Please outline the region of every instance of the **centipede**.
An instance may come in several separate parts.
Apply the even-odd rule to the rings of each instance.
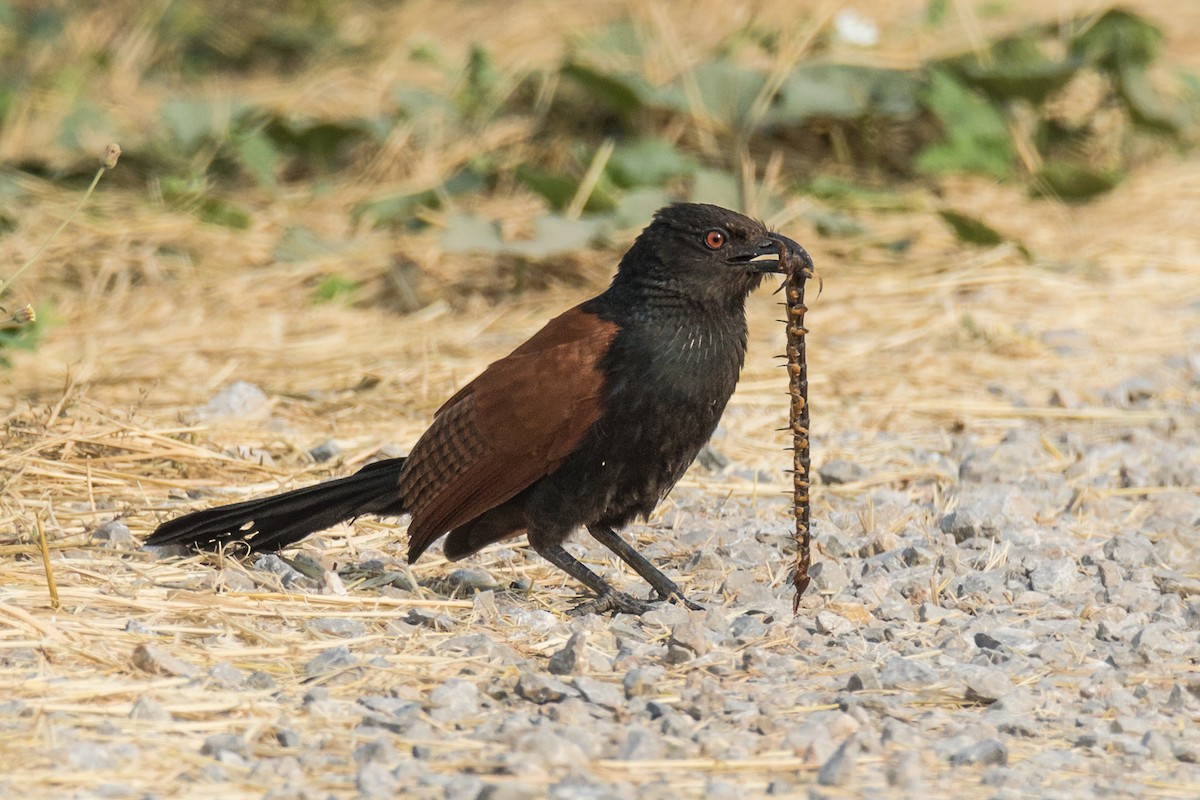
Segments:
[[[793,251],[780,242],[780,266],[785,275],[781,288],[784,294],[788,388],[790,399],[788,429],[791,433],[793,460],[791,472],[793,481],[792,494],[795,525],[796,557],[791,580],[794,590],[792,609],[796,615],[803,595],[810,583],[809,570],[812,562],[811,545],[811,456],[810,411],[808,399],[808,378],[805,315],[805,289],[807,280],[816,276],[812,263],[803,250]]]

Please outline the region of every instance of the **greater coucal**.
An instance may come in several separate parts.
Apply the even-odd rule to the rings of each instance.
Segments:
[[[161,525],[147,540],[148,545],[183,544],[210,549],[239,541],[253,551],[275,551],[314,532],[364,514],[410,516],[408,562],[413,562],[436,540],[445,535],[444,553],[451,561],[463,558],[490,544],[525,532],[534,550],[597,594],[574,611],[643,613],[650,605],[618,591],[561,547],[568,536],[580,525],[647,580],[660,597],[696,608],[669,579],[614,531],[639,516],[647,516],[683,474],[713,432],[738,380],[746,349],[745,299],[768,272],[778,272],[781,246],[812,266],[803,247],[744,216],[710,204],[676,204],[660,210],[621,260],[609,289],[559,316],[506,357],[494,363],[442,405],[407,457],[373,462],[352,475],[275,496],[194,512]]]

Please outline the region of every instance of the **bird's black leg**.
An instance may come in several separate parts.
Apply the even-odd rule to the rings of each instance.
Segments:
[[[702,610],[703,607],[689,600],[684,596],[676,583],[671,580],[648,560],[638,552],[610,527],[605,525],[596,524],[587,526],[589,533],[599,542],[612,551],[649,583],[662,599],[683,605],[692,610]]]
[[[596,593],[597,597],[578,606],[570,611],[571,615],[578,616],[592,613],[601,614],[611,611],[641,615],[653,607],[648,603],[637,599],[614,589],[602,578],[568,553],[558,544],[539,543],[536,537],[531,536],[530,541],[536,552],[548,561]]]

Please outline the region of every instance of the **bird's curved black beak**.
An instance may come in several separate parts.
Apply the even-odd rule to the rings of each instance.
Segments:
[[[764,273],[786,273],[781,257],[785,252],[788,260],[799,259],[806,273],[811,273],[814,267],[811,257],[800,244],[781,234],[770,232],[745,253],[737,256],[731,260],[737,263],[742,263],[750,267],[752,271]]]

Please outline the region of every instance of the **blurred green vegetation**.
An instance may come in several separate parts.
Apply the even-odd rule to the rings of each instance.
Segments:
[[[343,38],[335,0],[271,0],[256,4],[175,0],[151,6],[117,5],[149,38],[140,79],[171,88],[150,114],[126,117],[88,93],[97,76],[122,69],[121,37],[100,38],[98,48],[74,59],[52,58],[80,5],[0,0],[0,124],[30,93],[53,92],[71,101],[53,144],[78,158],[67,165],[34,155],[0,167],[0,191],[14,169],[70,185],[92,169],[96,155],[86,147],[98,131],[123,145],[123,181],[154,186],[156,200],[217,225],[241,229],[252,225],[254,210],[241,196],[247,188],[272,194],[363,168],[401,136],[415,148],[472,137],[505,120],[522,120],[533,133],[517,142],[501,137],[466,158],[447,158],[440,176],[389,194],[385,190],[346,209],[352,224],[407,230],[420,229],[453,198],[524,189],[545,200],[531,240],[505,241],[494,222],[457,210],[439,216],[447,249],[494,252],[532,260],[586,245],[613,228],[640,224],[653,209],[673,199],[695,199],[745,207],[743,162],[783,153],[782,180],[755,199],[758,214],[770,214],[788,193],[807,193],[818,207],[811,221],[823,236],[855,236],[863,231],[854,213],[909,209],[905,187],[935,181],[943,173],[973,173],[1026,185],[1031,196],[1083,201],[1116,186],[1135,164],[1140,142],[1177,149],[1194,143],[1200,80],[1160,64],[1162,33],[1144,18],[1118,9],[1059,25],[1026,27],[982,47],[905,70],[834,63],[818,41],[802,62],[788,62],[776,31],[736,28],[694,68],[662,83],[651,80],[646,51],[652,34],[630,19],[570,42],[565,58],[551,68],[515,72],[500,67],[486,42],[476,42],[458,62],[430,41],[408,46],[407,61],[441,76],[439,82],[383,86],[387,100],[374,115],[320,118],[201,90],[197,84],[214,76],[273,78],[282,84],[329,66],[376,63],[391,43]],[[1000,236],[986,225],[951,210],[942,217],[963,241],[987,245]],[[330,300],[354,293],[354,283],[338,277],[317,289],[315,299]],[[931,1],[924,23],[935,28],[946,20],[946,2]],[[292,230],[280,248],[314,246]],[[0,237],[14,230],[15,220],[0,210]]]

